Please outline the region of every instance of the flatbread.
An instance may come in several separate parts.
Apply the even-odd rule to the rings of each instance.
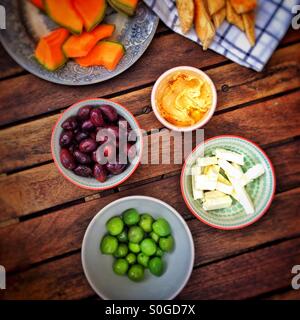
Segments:
[[[226,17],[226,7],[223,8],[217,12],[212,16],[215,28],[217,29],[221,26],[224,21]]]
[[[202,0],[195,0],[195,22],[194,20],[196,32],[203,45],[203,50],[207,50],[207,49],[211,43],[215,35],[215,30],[214,25],[206,8],[205,2]]]
[[[257,0],[230,0],[231,2],[231,4],[236,12],[239,14],[247,13],[248,12],[252,11],[256,8],[257,4]]]
[[[187,33],[191,28],[193,24],[194,16],[194,1],[192,0],[176,0],[176,4],[178,12],[181,28],[183,33]]]
[[[244,26],[247,37],[252,47],[253,46],[254,46],[256,42],[255,25],[255,12],[253,11],[250,12],[242,14]]]
[[[231,4],[230,0],[227,0],[226,3],[226,15],[228,22],[236,26],[243,31],[245,30],[244,25],[243,19],[241,15],[237,14],[235,10],[233,8]]]
[[[223,8],[225,7],[225,0],[207,0],[207,5],[210,16],[212,16]]]

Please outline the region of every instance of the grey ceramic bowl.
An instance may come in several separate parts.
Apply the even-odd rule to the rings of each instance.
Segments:
[[[92,220],[87,229],[83,240],[81,257],[84,272],[89,283],[96,293],[104,299],[141,300],[166,300],[175,298],[185,286],[192,272],[194,261],[194,246],[192,236],[186,223],[178,212],[166,203],[154,198],[142,196],[132,196],[117,200],[103,208]],[[165,272],[161,277],[156,277],[146,270],[145,275],[145,279],[141,282],[133,282],[125,276],[119,276],[114,273],[112,268],[113,262],[113,257],[102,254],[99,249],[100,240],[106,233],[105,223],[112,217],[120,214],[128,208],[135,208],[141,213],[147,212],[155,218],[162,217],[168,220],[172,229],[172,234],[175,240],[175,247],[173,252],[164,255],[163,259],[167,266]]]
[[[68,180],[74,184],[82,188],[99,191],[109,189],[115,187],[128,179],[132,175],[139,165],[142,154],[142,134],[138,123],[134,116],[124,107],[110,100],[102,99],[87,99],[75,104],[70,107],[61,115],[53,129],[51,141],[51,149],[53,158],[56,166],[62,175]],[[99,106],[104,105],[110,105],[116,109],[117,113],[127,120],[130,126],[137,134],[137,140],[136,144],[137,152],[136,156],[128,166],[124,172],[118,175],[110,176],[103,184],[94,178],[89,178],[81,177],[77,175],[63,166],[60,160],[60,152],[61,148],[59,144],[59,139],[62,132],[61,124],[71,116],[76,115],[79,109],[84,106]]]

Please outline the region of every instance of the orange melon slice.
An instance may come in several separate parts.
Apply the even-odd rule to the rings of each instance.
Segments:
[[[92,30],[104,19],[107,6],[106,0],[73,0],[73,3],[74,7],[78,13],[81,17],[85,28],[88,32]]]
[[[65,28],[76,34],[81,34],[83,27],[83,23],[81,18],[74,8],[71,0],[44,0],[45,9],[50,18],[55,22]]]
[[[112,71],[115,69],[125,53],[125,48],[121,43],[110,41],[101,41],[96,45],[86,57],[79,58],[75,59],[78,64],[84,67],[95,66],[103,66],[109,70]]]
[[[54,71],[61,67],[66,63],[67,59],[64,54],[62,50],[62,46],[64,42],[65,42],[69,35],[69,31],[63,28],[58,28],[50,33],[50,34],[46,36],[41,38],[36,48],[35,53],[35,57],[39,63],[49,71]]]
[[[108,0],[108,1],[112,8],[113,8],[118,11],[130,16],[133,16],[135,13],[138,3],[139,0]]]
[[[107,24],[103,24],[98,26],[91,32],[84,32],[80,35],[73,35],[64,43],[63,47],[63,51],[67,57],[71,58],[75,58],[82,57],[86,56],[100,40],[110,37],[113,33],[115,29],[114,25]]]

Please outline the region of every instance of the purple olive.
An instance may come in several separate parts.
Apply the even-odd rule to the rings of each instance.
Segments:
[[[97,143],[92,139],[91,138],[87,138],[87,139],[82,140],[79,145],[79,150],[84,153],[89,153],[95,151],[97,147]]]
[[[117,126],[111,125],[106,125],[103,127],[99,128],[98,133],[97,131],[96,141],[102,143],[106,142],[107,140],[116,141],[119,137],[119,130]]]
[[[95,125],[93,126],[99,127],[103,125],[104,123],[103,117],[100,109],[93,109],[90,113],[90,118],[91,122]]]
[[[95,142],[96,140],[96,134],[97,133],[93,132],[90,134],[90,138],[92,138]]]
[[[91,162],[92,161],[90,156],[78,150],[75,150],[74,152],[74,156],[77,161],[81,164],[90,164]]]
[[[89,135],[85,132],[78,132],[75,137],[75,138],[78,143],[85,139],[89,137]]]
[[[74,158],[68,149],[61,149],[60,154],[60,159],[63,166],[67,169],[72,170],[76,167],[76,163]]]
[[[108,145],[98,147],[97,151],[96,152],[96,159],[99,164],[104,164],[108,162],[111,162],[116,159],[116,155],[117,147],[112,144],[106,144]]]
[[[79,146],[75,143],[72,143],[69,147],[68,149],[71,153],[72,155],[74,152],[78,147]]]
[[[92,152],[92,160],[96,163],[98,163],[97,158],[96,154],[97,156],[97,151],[98,150]]]
[[[72,131],[76,129],[78,125],[78,121],[77,121],[76,117],[72,116],[74,117],[71,117],[67,119],[62,123],[61,127],[66,130],[72,130]]]
[[[104,166],[103,166],[99,164],[95,164],[93,171],[93,174],[96,179],[100,182],[102,182],[102,183],[106,181],[107,177],[107,171]]]
[[[118,120],[118,114],[116,110],[112,106],[108,105],[102,105],[101,107],[101,111],[106,119],[110,122],[114,122]]]
[[[90,167],[83,165],[79,165],[74,169],[74,173],[79,176],[86,177],[91,177],[93,174],[92,169]]]
[[[90,116],[90,112],[92,108],[91,106],[87,106],[80,108],[78,111],[77,115],[80,119],[84,121],[84,120],[88,120]]]
[[[117,164],[107,163],[105,166],[107,170],[111,173],[115,175],[117,175],[121,173],[125,170],[126,166],[125,164]]]
[[[70,146],[71,142],[72,144],[73,137],[74,135],[72,131],[63,131],[61,134],[59,141],[59,143],[61,147],[65,147]]]
[[[82,130],[85,131],[89,132],[94,130],[95,128],[95,127],[91,120],[87,120],[83,122],[81,126]]]

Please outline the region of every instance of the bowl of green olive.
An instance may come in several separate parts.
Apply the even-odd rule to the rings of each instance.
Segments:
[[[104,299],[119,300],[166,300],[175,298],[185,286],[192,272],[194,261],[194,244],[189,228],[180,214],[173,208],[164,202],[154,198],[142,196],[131,196],[114,201],[102,209],[93,219],[88,226],[83,240],[81,257],[85,275],[90,285],[97,294]]]

